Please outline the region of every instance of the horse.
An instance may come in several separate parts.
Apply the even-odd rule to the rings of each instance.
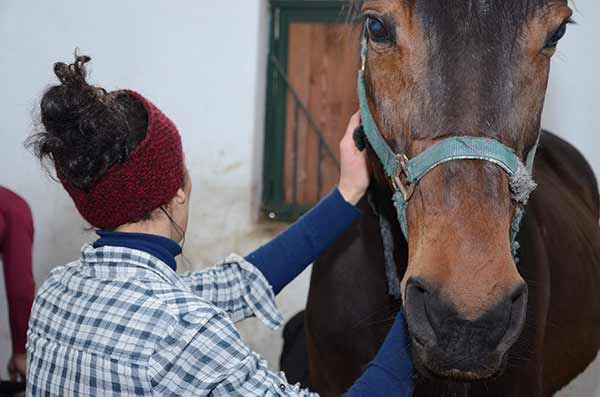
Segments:
[[[517,239],[521,246],[516,257],[508,238],[518,206],[512,198],[507,175],[495,164],[474,159],[446,162],[435,167],[414,186],[406,208],[407,240],[391,200],[394,189],[372,147],[367,150],[374,178],[367,197],[358,204],[364,215],[320,257],[313,267],[305,316],[305,327],[311,386],[324,397],[340,396],[360,376],[381,345],[398,311],[403,310],[407,319],[412,358],[416,367],[414,396],[551,396],[584,370],[596,356],[600,346],[600,301],[596,293],[600,287],[600,201],[596,179],[590,165],[574,147],[541,127],[541,117],[551,59],[572,15],[566,0],[365,0],[354,3],[364,24],[364,41],[368,52],[364,64],[364,78],[371,111],[387,145],[411,159],[441,140],[456,136],[491,138],[512,149],[522,159],[537,148],[532,174],[538,188],[531,194]]]

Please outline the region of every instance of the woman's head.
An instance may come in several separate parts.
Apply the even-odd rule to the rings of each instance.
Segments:
[[[28,142],[40,160],[47,161],[54,166],[58,178],[71,196],[82,216],[93,226],[104,229],[116,229],[130,224],[175,221],[172,237],[180,240],[187,224],[187,211],[191,186],[184,167],[181,140],[176,127],[159,109],[138,93],[127,90],[108,92],[102,88],[87,84],[85,64],[90,61],[89,57],[76,55],[75,62],[71,64],[58,63],[54,64],[54,71],[60,82],[46,91],[41,101],[41,131],[33,135]]]

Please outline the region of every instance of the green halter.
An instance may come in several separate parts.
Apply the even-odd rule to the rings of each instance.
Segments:
[[[515,258],[519,246],[516,239],[524,212],[524,206],[527,202],[530,193],[534,190],[536,185],[531,178],[534,159],[538,144],[536,143],[527,156],[525,165],[512,149],[494,139],[468,136],[452,137],[440,141],[413,158],[409,160],[404,153],[395,153],[386,142],[377,126],[372,113],[369,107],[364,76],[368,46],[367,37],[363,35],[361,49],[362,65],[358,78],[358,94],[362,123],[367,140],[379,159],[394,188],[393,202],[398,214],[398,219],[404,235],[408,241],[408,225],[406,213],[407,205],[418,182],[428,173],[436,167],[448,161],[461,160],[480,160],[490,162],[498,166],[508,174],[513,200],[517,202],[519,207],[511,225],[511,229],[509,235],[512,253]]]

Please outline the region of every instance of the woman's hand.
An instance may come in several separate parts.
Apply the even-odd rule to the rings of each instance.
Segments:
[[[26,353],[14,353],[12,357],[10,358],[8,366],[8,371],[11,381],[16,382],[25,382],[27,369],[26,357]]]
[[[340,143],[340,151],[341,161],[340,178],[338,188],[344,199],[355,206],[365,193],[369,185],[370,177],[367,162],[366,151],[359,151],[354,140],[354,131],[361,125],[360,114],[358,111],[351,118],[344,136]]]

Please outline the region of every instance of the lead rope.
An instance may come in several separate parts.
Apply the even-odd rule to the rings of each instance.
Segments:
[[[401,299],[401,283],[398,275],[397,268],[394,257],[394,240],[390,223],[378,210],[372,195],[372,192],[369,192],[367,197],[370,208],[378,219],[378,223],[380,228],[380,234],[383,246],[385,271],[388,289],[388,294],[392,297],[397,300]]]

